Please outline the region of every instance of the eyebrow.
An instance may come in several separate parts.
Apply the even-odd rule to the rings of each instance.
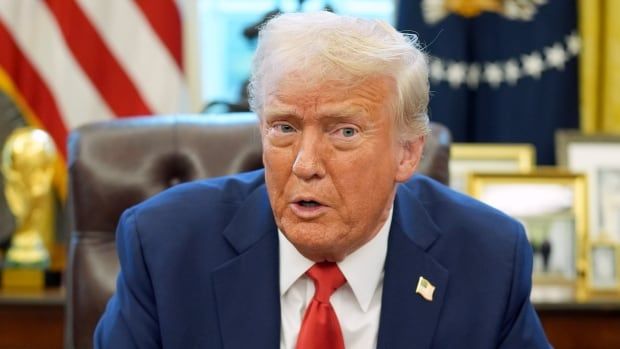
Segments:
[[[331,119],[354,119],[367,114],[366,108],[354,105],[349,105],[333,107],[333,106],[328,105],[319,107],[318,113],[322,118]],[[287,105],[277,105],[266,108],[263,113],[265,120],[276,119],[284,117],[298,119],[303,119],[302,116],[297,113],[296,109]]]
[[[265,119],[270,119],[282,117],[287,116],[298,118],[300,118],[294,108],[277,106],[278,107],[273,107],[265,108],[264,112],[263,112]]]

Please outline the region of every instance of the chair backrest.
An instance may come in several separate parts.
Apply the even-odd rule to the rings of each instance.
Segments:
[[[72,132],[69,141],[70,215],[72,223],[70,251],[67,274],[67,324],[66,339],[68,348],[92,348],[92,334],[109,298],[114,291],[119,265],[115,247],[115,229],[121,214],[124,210],[177,183],[203,178],[214,177],[262,168],[261,142],[255,114],[247,113],[236,114],[191,116],[175,116],[121,119],[84,126]],[[448,166],[450,134],[442,125],[432,125],[433,133],[429,137],[420,171],[445,183],[449,177],[447,172]]]

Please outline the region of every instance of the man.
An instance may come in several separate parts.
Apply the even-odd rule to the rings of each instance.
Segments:
[[[178,186],[125,212],[118,227],[117,248],[122,263],[116,292],[97,328],[94,341],[100,348],[378,348],[548,348],[547,341],[528,298],[531,285],[531,251],[521,225],[504,215],[421,176],[409,181],[419,162],[428,127],[427,106],[429,96],[426,58],[415,46],[414,38],[402,35],[385,23],[322,13],[288,14],[273,18],[261,31],[250,88],[251,104],[260,119],[265,170]]]

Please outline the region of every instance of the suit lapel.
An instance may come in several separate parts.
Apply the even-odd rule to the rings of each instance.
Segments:
[[[255,191],[245,202],[223,234],[240,255],[216,269],[212,274],[223,345],[224,348],[279,348],[280,334],[280,317],[278,243],[277,230],[264,186]]]
[[[385,266],[380,324],[378,339],[378,348],[430,348],[443,303],[448,281],[448,271],[431,256],[429,251],[436,240],[440,238],[440,232],[423,206],[411,189],[402,185],[398,189],[394,210],[394,216],[388,244],[388,250]],[[433,301],[428,301],[415,292],[418,280],[422,276],[435,286]]]

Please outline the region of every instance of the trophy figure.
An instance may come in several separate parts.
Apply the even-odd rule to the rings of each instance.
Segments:
[[[2,276],[2,287],[39,288],[44,288],[44,270],[49,267],[50,261],[49,253],[44,238],[51,240],[53,228],[52,183],[54,172],[54,165],[57,155],[54,144],[49,135],[42,130],[30,127],[25,127],[14,130],[7,139],[2,154],[2,161],[1,165],[2,173],[5,177],[5,195],[10,209],[16,220],[16,230],[6,251]]]

